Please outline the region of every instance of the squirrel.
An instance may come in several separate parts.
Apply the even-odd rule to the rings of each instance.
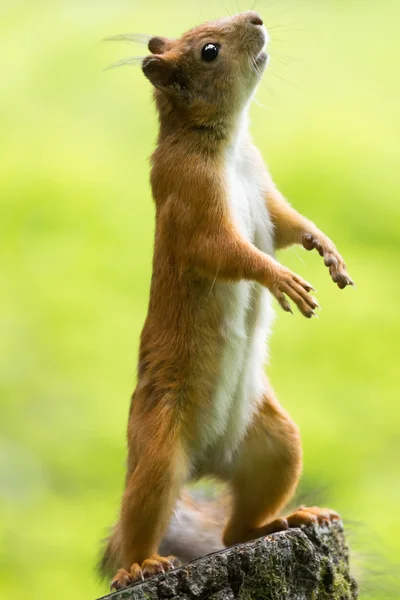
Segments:
[[[158,144],[151,158],[151,186],[156,208],[156,225],[150,299],[140,344],[136,388],[132,396],[127,433],[127,472],[118,521],[107,541],[101,565],[102,574],[114,573],[110,589],[121,589],[139,580],[173,568],[179,563],[173,554],[184,560],[291,527],[339,519],[338,514],[328,509],[302,507],[287,516],[279,516],[295,491],[302,469],[302,451],[299,429],[275,397],[264,370],[267,337],[273,315],[273,296],[284,311],[291,312],[290,299],[307,319],[313,317],[318,306],[309,283],[274,259],[274,251],[296,244],[320,252],[334,282],[342,289],[353,283],[333,242],[286,201],[278,190],[248,132],[248,108],[268,61],[266,50],[268,35],[260,14],[248,11],[207,23],[187,31],[179,40],[153,36],[147,45],[151,54],[142,60],[142,71],[152,85],[159,118]],[[196,504],[185,492],[184,485],[207,476],[227,483],[231,499],[222,510]],[[225,522],[224,509],[230,512]]]

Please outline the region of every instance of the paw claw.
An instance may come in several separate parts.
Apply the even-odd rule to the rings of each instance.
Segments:
[[[169,561],[172,566],[172,568],[179,568],[181,565],[181,563],[178,558],[177,558],[173,556],[167,558],[169,558]]]
[[[313,308],[314,309],[318,308],[319,309],[320,307],[317,301],[314,297],[311,297],[312,304]]]
[[[284,517],[280,517],[269,523],[260,529],[260,536],[269,535],[273,533],[277,533],[278,532],[287,530],[289,527],[288,520]]]
[[[142,567],[143,577],[147,579],[148,578],[158,574],[164,574],[169,571],[180,565],[179,560],[173,556],[163,557],[155,553],[151,558],[147,559],[143,562]]]
[[[308,294],[313,289],[312,285],[307,282],[300,277],[284,267],[280,267],[276,274],[276,282],[274,286],[271,290],[284,311],[293,313],[286,296],[294,302],[302,314],[307,318],[311,318],[314,310],[317,306],[317,301]]]
[[[111,582],[110,587],[110,591],[117,590],[117,591],[124,588],[128,587],[133,582],[128,571],[124,570],[125,569],[120,569],[117,573],[113,580]]]

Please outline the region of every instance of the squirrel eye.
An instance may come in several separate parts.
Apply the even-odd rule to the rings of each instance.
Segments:
[[[219,45],[211,43],[207,43],[203,48],[201,54],[202,59],[206,62],[210,62],[214,61],[217,57],[219,52]]]

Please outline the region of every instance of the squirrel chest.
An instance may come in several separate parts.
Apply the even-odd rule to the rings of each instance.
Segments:
[[[201,437],[198,470],[209,470],[209,464],[228,464],[235,449],[245,434],[264,392],[264,366],[266,351],[266,338],[273,315],[270,293],[258,283],[243,280],[239,282],[216,281],[213,290],[214,301],[219,304],[221,317],[218,334],[218,347],[219,363],[218,376],[213,389],[210,406],[199,416],[201,420]],[[265,176],[253,159],[252,146],[230,147],[225,156],[223,176],[229,213],[231,219],[243,237],[267,254],[273,254],[273,231],[265,201]]]

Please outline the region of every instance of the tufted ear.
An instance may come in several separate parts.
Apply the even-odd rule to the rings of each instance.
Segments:
[[[171,49],[173,41],[165,37],[155,36],[150,39],[148,43],[148,47],[149,51],[153,54],[162,54],[166,52]]]
[[[173,84],[175,80],[175,69],[171,61],[166,60],[160,55],[151,56],[145,57],[142,63],[142,70],[145,75],[155,87],[167,87]]]

